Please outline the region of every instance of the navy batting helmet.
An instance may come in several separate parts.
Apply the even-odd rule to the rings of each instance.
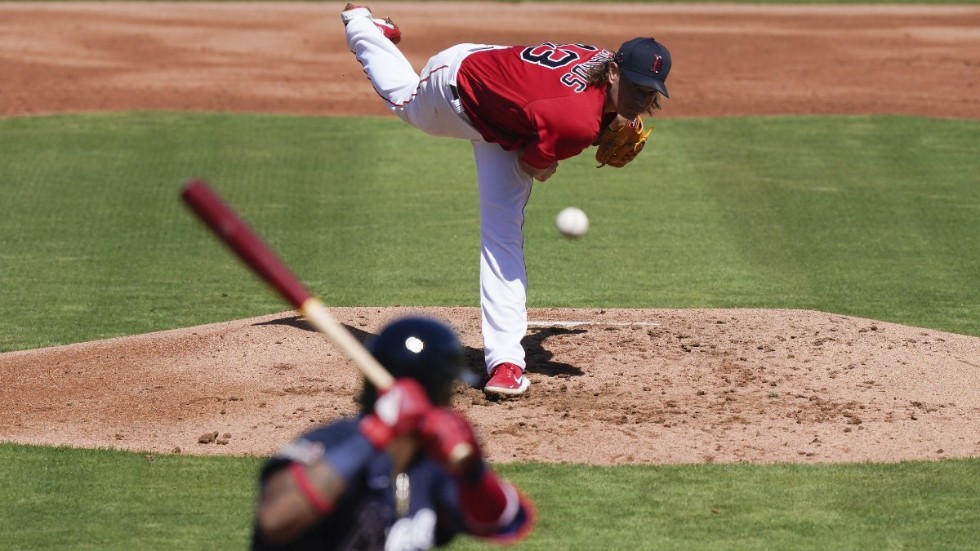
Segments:
[[[409,377],[419,382],[426,391],[431,402],[438,405],[449,405],[454,381],[459,378],[463,369],[464,350],[455,332],[442,322],[422,317],[405,317],[391,323],[366,345],[373,356],[396,378]],[[375,387],[366,380],[360,401],[365,410],[373,406],[377,393]]]

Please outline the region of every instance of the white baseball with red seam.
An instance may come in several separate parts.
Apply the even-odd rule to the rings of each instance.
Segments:
[[[567,207],[560,212],[557,217],[555,223],[558,230],[564,237],[572,239],[580,237],[586,233],[589,227],[589,220],[585,213],[580,209],[576,207]]]

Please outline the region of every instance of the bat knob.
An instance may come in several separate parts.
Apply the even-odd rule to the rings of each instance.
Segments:
[[[470,462],[474,457],[474,450],[473,446],[466,442],[460,442],[451,450],[446,460],[453,470],[461,471],[465,469],[466,464]]]

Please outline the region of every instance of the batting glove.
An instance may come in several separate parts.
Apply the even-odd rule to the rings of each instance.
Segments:
[[[471,425],[462,415],[448,408],[434,408],[423,417],[419,429],[419,434],[429,456],[441,464],[455,476],[465,478],[479,477],[483,469],[482,455],[476,435]]]
[[[360,431],[376,449],[384,449],[394,439],[415,430],[423,416],[432,409],[426,392],[418,382],[412,379],[399,379],[390,388],[381,392],[374,405],[373,411],[362,419],[359,425]]]

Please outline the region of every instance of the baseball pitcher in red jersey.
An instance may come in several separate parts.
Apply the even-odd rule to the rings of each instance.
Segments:
[[[483,390],[489,397],[515,397],[524,394],[530,386],[522,341],[527,331],[527,277],[524,253],[524,209],[535,181],[544,182],[556,173],[559,163],[598,143],[602,129],[617,129],[660,108],[660,96],[669,97],[665,83],[672,61],[666,46],[652,38],[640,37],[625,41],[616,52],[585,44],[545,43],[519,46],[462,43],[435,54],[418,73],[397,47],[402,31],[389,19],[375,19],[369,8],[348,4],[341,14],[348,43],[378,95],[395,115],[428,134],[470,140],[473,146],[480,203],[480,295],[482,330],[488,378]]]

